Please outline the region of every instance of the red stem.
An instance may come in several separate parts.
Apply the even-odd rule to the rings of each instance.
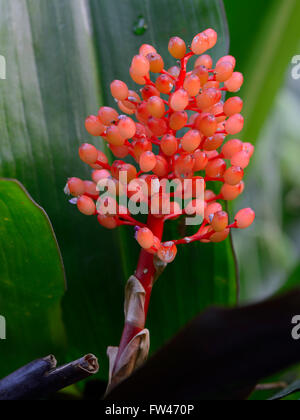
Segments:
[[[154,256],[148,252],[143,249],[140,254],[138,263],[137,268],[135,274],[136,278],[140,281],[144,288],[146,293],[145,298],[145,319],[146,321],[149,305],[153,284],[154,279],[156,272],[154,264]],[[131,324],[132,323],[125,322],[117,356],[115,363],[115,367],[116,367],[121,356],[127,346],[132,339],[140,332],[144,329]],[[156,237],[157,236],[161,241],[163,233],[164,222],[163,218],[156,218],[150,214],[148,217],[147,226],[153,233]]]
[[[187,54],[186,54],[184,58],[181,59],[181,69],[180,74],[176,83],[176,90],[182,87],[186,76],[186,70],[187,64],[189,60],[194,54],[195,53],[191,52]]]

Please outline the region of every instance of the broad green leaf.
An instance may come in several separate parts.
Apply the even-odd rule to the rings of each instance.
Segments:
[[[213,27],[219,32],[219,42],[213,53],[214,59],[228,52],[228,33],[222,2],[218,0],[167,0],[163,2],[156,0],[54,0],[47,2],[40,0],[15,0],[11,2],[0,0],[0,42],[7,60],[8,76],[7,81],[1,81],[0,110],[0,173],[5,176],[16,177],[22,181],[36,200],[42,204],[53,222],[63,254],[68,281],[68,290],[63,306],[65,323],[69,340],[70,357],[75,357],[82,353],[93,352],[101,357],[102,375],[106,379],[106,346],[118,344],[123,324],[123,308],[124,284],[136,266],[138,247],[130,230],[124,229],[114,232],[106,231],[98,226],[94,219],[82,216],[68,202],[63,193],[64,185],[68,176],[77,176],[88,179],[89,171],[78,159],[77,148],[84,141],[94,141],[84,131],[84,118],[97,110],[101,104],[114,104],[109,92],[109,84],[115,77],[129,82],[128,71],[131,59],[142,43],[152,43],[166,58],[168,38],[177,34],[190,43],[195,34],[207,27]],[[168,268],[155,288],[149,322],[154,350],[191,317],[212,302],[233,303],[235,278],[231,273],[232,257],[227,258],[226,245],[215,246],[191,245],[181,249],[178,262]],[[143,17],[147,29],[141,36],[136,36],[136,20]],[[173,61],[166,59],[167,66]]]
[[[299,0],[267,0],[259,3],[255,2],[242,2],[238,0],[226,0],[225,4],[230,26],[230,33],[232,41],[231,51],[238,59],[238,69],[244,73],[245,82],[240,94],[245,102],[243,113],[246,119],[242,137],[247,141],[256,142],[259,134],[269,114],[279,89],[282,85],[289,65],[293,57],[299,53],[298,47],[300,40],[299,30],[300,4]]]
[[[17,181],[0,179],[0,314],[6,318],[6,340],[0,340],[0,377],[3,377],[25,364],[36,358],[53,353],[61,356],[64,340],[64,334],[60,304],[64,291],[64,270],[61,256],[51,224],[45,212],[31,198],[22,186]]]
[[[284,285],[279,291],[279,293],[284,293],[293,289],[300,286],[300,264],[298,264],[288,278]]]

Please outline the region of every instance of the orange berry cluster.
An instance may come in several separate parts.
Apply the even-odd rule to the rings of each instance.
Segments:
[[[85,124],[87,132],[93,136],[102,137],[117,160],[110,165],[105,154],[90,144],[81,145],[79,152],[80,158],[93,169],[92,181],[83,181],[77,178],[70,178],[65,191],[73,196],[79,210],[86,215],[96,215],[100,224],[109,229],[122,225],[136,226],[136,238],[141,247],[166,262],[172,262],[176,255],[178,244],[196,241],[209,242],[220,242],[227,238],[231,228],[246,228],[254,222],[255,214],[251,209],[241,210],[231,225],[221,202],[235,200],[244,190],[243,176],[254,150],[253,146],[236,138],[226,141],[228,135],[235,136],[243,130],[244,120],[242,114],[243,100],[235,95],[223,101],[224,92],[234,93],[239,91],[243,82],[243,75],[235,71],[236,61],[233,56],[225,56],[219,59],[213,69],[213,59],[207,52],[217,43],[217,33],[211,28],[195,36],[189,49],[180,37],[171,37],[168,48],[170,53],[178,62],[166,71],[163,59],[152,45],[143,44],[131,63],[130,74],[133,81],[141,87],[138,93],[119,80],[111,82],[111,92],[121,113],[110,107],[101,107],[97,115],[87,117]],[[114,198],[100,198],[97,184],[108,179],[115,183],[117,194],[133,197],[141,179],[148,184],[164,179],[177,181],[202,179],[205,185],[204,202],[204,219],[197,233],[192,236],[162,243],[153,233],[148,223],[142,223],[133,218],[128,209],[113,202]],[[149,213],[153,212],[153,206],[157,210],[153,216],[167,221],[187,214],[187,208],[183,209],[160,189],[144,195],[144,201],[151,204]],[[134,189],[123,185],[119,179],[120,172],[126,172],[129,184],[135,182]],[[162,201],[170,204],[171,212],[167,216],[161,211]],[[206,186],[210,182],[215,182],[220,186],[217,195]],[[192,191],[190,203],[197,204],[197,199]],[[113,204],[114,211],[105,212],[105,208]],[[124,161],[127,156],[135,161],[129,164]],[[193,64],[189,70],[188,65],[192,60]],[[154,76],[151,81],[150,72]]]

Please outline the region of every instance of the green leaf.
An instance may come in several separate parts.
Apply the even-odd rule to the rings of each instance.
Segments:
[[[283,286],[278,292],[280,295],[280,293],[284,293],[293,289],[300,286],[300,264],[298,264],[290,275],[287,280]]]
[[[243,139],[255,143],[257,139],[285,77],[287,69],[293,57],[297,54],[299,43],[299,32],[300,2],[296,0],[268,0],[260,3],[258,8],[257,2],[242,2],[238,0],[226,0],[225,4],[229,22],[232,42],[231,51],[238,59],[239,70],[243,72],[245,77],[245,82],[240,94],[245,102],[243,114],[245,115],[245,127],[243,131]]]
[[[1,142],[0,147],[0,172],[3,176],[16,177],[22,181],[36,200],[42,204],[50,216],[62,250],[68,281],[68,290],[63,306],[65,323],[69,339],[70,359],[91,351],[101,357],[101,376],[106,379],[106,346],[118,344],[123,324],[124,283],[136,268],[138,247],[129,229],[113,232],[102,229],[93,218],[89,219],[79,214],[68,202],[62,192],[68,176],[91,177],[88,168],[78,160],[77,147],[84,141],[99,143],[85,134],[84,123],[86,116],[97,111],[101,104],[114,104],[109,92],[110,81],[117,78],[128,81],[130,60],[142,43],[152,43],[166,58],[168,38],[176,34],[190,42],[195,34],[207,27],[213,27],[219,32],[219,42],[213,53],[214,59],[228,52],[228,31],[222,2],[218,0],[165,0],[162,5],[161,0],[53,0],[49,2],[34,0],[9,2],[1,0],[0,41],[7,61],[8,79],[1,84],[0,109]],[[152,350],[156,349],[198,311],[212,302],[233,303],[235,278],[232,274],[232,258],[227,258],[227,245],[213,246],[191,245],[181,249],[178,262],[168,268],[155,288],[149,322],[152,334]],[[142,16],[146,29],[141,36],[135,34],[136,20]],[[167,65],[175,62],[169,58]]]
[[[60,305],[61,299],[64,293],[64,270],[60,253],[52,227],[47,215],[31,198],[18,181],[0,179],[0,312],[6,318],[6,340],[0,341],[0,377],[5,376],[25,364],[36,358],[50,354],[61,354],[64,335]]]

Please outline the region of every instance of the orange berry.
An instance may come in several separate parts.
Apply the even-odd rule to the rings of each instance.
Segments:
[[[243,83],[244,79],[242,73],[236,72],[234,72],[230,79],[226,81],[224,85],[226,89],[230,92],[238,92],[240,89]]]
[[[194,97],[194,96],[198,95],[201,87],[201,83],[200,80],[197,75],[193,74],[192,74],[186,78],[183,86],[184,88],[190,96]]]
[[[181,155],[180,155],[175,158],[174,169],[175,173],[178,178],[189,178],[193,176],[193,171],[195,163],[195,159],[192,155],[188,154],[183,154]]]
[[[188,116],[186,112],[184,111],[178,111],[171,114],[169,121],[169,125],[171,129],[176,131],[180,130],[186,125],[188,120]]]
[[[83,195],[78,198],[77,203],[78,210],[83,214],[88,216],[95,215],[96,211],[96,206],[94,202],[91,198],[84,195]]]
[[[147,151],[152,151],[152,143],[146,138],[141,138],[143,139],[136,140],[132,143],[134,151],[134,154],[137,161],[140,159],[141,154]]]
[[[117,220],[114,216],[104,215],[99,214],[97,218],[100,225],[106,228],[111,230],[117,228],[118,226]]]
[[[205,152],[204,152],[200,150],[196,150],[193,155],[193,156],[195,160],[194,168],[193,168],[195,172],[200,171],[205,169],[208,163],[208,158]]]
[[[153,96],[148,99],[147,106],[148,112],[149,112],[151,116],[158,118],[162,118],[165,112],[165,106],[163,101],[160,97],[154,96]]]
[[[220,82],[214,81],[210,81],[206,83],[203,87],[204,90],[211,88],[218,89],[220,88]]]
[[[148,110],[147,105],[145,102],[142,102],[142,103],[138,105],[136,112],[136,117],[140,123],[145,124],[147,124],[150,114]]]
[[[155,96],[160,97],[160,93],[156,87],[151,85],[147,85],[141,89],[141,94],[144,101],[147,101],[150,97]]]
[[[105,129],[105,127],[97,116],[92,115],[88,117],[85,122],[85,127],[88,133],[93,136],[100,136],[104,133]]]
[[[108,159],[107,157],[102,151],[98,150],[98,154],[97,161],[101,163],[107,164],[108,163]]]
[[[237,222],[237,227],[241,229],[245,229],[252,225],[255,219],[255,212],[250,208],[245,208],[247,209],[240,210],[237,214],[235,218],[236,224]]]
[[[209,73],[207,68],[204,66],[197,66],[192,72],[192,74],[196,75],[199,79],[201,84],[201,86],[205,86],[208,81],[209,77]]]
[[[193,53],[199,55],[205,53],[210,47],[209,48],[210,41],[208,36],[204,33],[199,33],[199,34],[195,36],[193,40],[191,45],[191,49]]]
[[[98,184],[99,181],[105,179],[109,178],[111,175],[109,171],[107,170],[102,169],[100,170],[94,170],[92,174],[92,178],[95,183]]]
[[[175,258],[177,254],[177,249],[176,245],[172,242],[165,242],[167,243],[162,243],[157,253],[157,255],[164,263],[168,264],[174,261]]]
[[[204,216],[206,221],[210,222],[213,218],[215,213],[220,212],[222,211],[222,207],[220,203],[211,203],[210,205],[209,203],[207,207],[206,207]]]
[[[121,111],[126,114],[131,115],[133,115],[135,112],[135,107],[134,109],[126,107],[126,106],[124,102],[126,101],[118,101],[118,106],[120,110]]]
[[[136,169],[133,165],[129,164],[126,163],[120,160],[115,160],[117,161],[114,161],[111,167],[111,171],[112,175],[115,179],[119,179],[120,175],[120,172],[126,172],[127,176],[128,183],[132,180],[136,178],[137,174],[137,170]]]
[[[140,103],[141,103],[141,99],[139,95],[134,91],[133,90],[129,90],[128,100],[122,101],[122,102],[127,108],[131,109],[136,110],[137,105]]]
[[[183,88],[179,89],[171,95],[170,100],[170,107],[175,111],[182,111],[188,106],[189,102],[189,98],[188,94]]]
[[[149,249],[153,246],[154,242],[154,236],[151,230],[145,227],[146,228],[141,228],[137,231],[136,235],[136,239],[141,247],[144,249]]]
[[[212,160],[219,157],[217,156],[219,155],[217,151],[215,150],[213,151],[206,151],[206,153],[208,157],[209,160]]]
[[[159,137],[163,135],[167,132],[168,128],[166,121],[163,119],[159,119],[154,117],[150,117],[148,121],[148,126],[153,134],[158,137]]]
[[[251,158],[255,150],[255,147],[250,143],[244,143],[243,146],[243,151],[245,151],[250,157]]]
[[[65,190],[67,194],[71,194],[72,196],[77,197],[85,193],[85,186],[83,181],[78,178],[72,177],[74,178],[70,178],[67,183],[66,190]]]
[[[198,57],[195,63],[194,68],[201,66],[203,66],[207,68],[208,69],[212,69],[213,63],[213,61],[210,55],[202,55]]]
[[[116,146],[123,146],[125,142],[125,138],[122,136],[118,127],[119,126],[113,125],[109,127],[108,127],[106,131],[106,138],[109,143],[110,144]]]
[[[241,167],[233,166],[229,168],[228,168],[225,173],[224,176],[225,183],[231,185],[235,185],[239,184],[242,180],[244,175],[244,172],[242,168]]]
[[[172,37],[169,42],[168,47],[169,52],[173,57],[177,59],[181,59],[185,56],[186,52],[186,45],[184,41],[180,38],[176,36],[177,37]]]
[[[233,56],[229,55],[225,56],[224,56],[220,58],[216,64],[217,67],[220,63],[227,62],[231,63],[234,68],[235,68],[236,64],[236,60]]]
[[[218,127],[218,124],[215,117],[216,116],[206,113],[198,116],[195,123],[195,127],[199,130],[200,130],[203,135],[207,137],[210,137],[214,135]]]
[[[222,159],[215,159],[213,160],[208,162],[208,163],[205,170],[206,170],[206,176],[213,178],[218,178],[222,177],[226,169],[226,162]]]
[[[221,134],[216,134],[212,137],[210,137],[205,140],[203,144],[203,149],[207,151],[213,151],[217,149],[223,144],[225,137],[225,135]]]
[[[230,229],[226,229],[222,232],[217,232],[213,234],[210,238],[210,241],[214,243],[219,243],[224,241],[225,240],[226,240],[230,233]]]
[[[157,157],[156,155],[156,165],[153,170],[153,173],[157,176],[161,178],[167,176],[169,171],[169,165],[166,159],[162,156],[158,155]]]
[[[166,134],[161,140],[160,147],[164,154],[168,156],[172,156],[177,152],[178,146],[178,142],[175,136],[170,134]]]
[[[224,199],[230,201],[235,200],[243,191],[244,186],[243,182],[233,186],[228,184],[224,184],[221,190],[221,193]]]
[[[146,138],[147,134],[147,127],[145,125],[138,122],[136,124],[136,133],[133,139],[135,142],[135,140],[139,140],[143,138]],[[147,112],[148,117],[149,117],[149,113]]]
[[[239,114],[242,111],[243,107],[243,101],[241,98],[237,97],[232,97],[227,100],[224,105],[224,113],[229,117],[235,114]]]
[[[164,62],[162,58],[159,54],[155,53],[150,53],[146,57],[149,62],[150,66],[150,71],[153,73],[160,73],[164,68]]]
[[[117,121],[119,115],[117,111],[110,107],[101,107],[99,110],[98,115],[101,122],[106,126],[108,126]]]
[[[239,152],[241,152],[243,148],[243,144],[240,140],[236,139],[231,139],[233,140],[229,140],[223,147],[222,150],[222,154],[223,154],[225,159],[230,159],[236,154]]]
[[[151,45],[147,44],[143,44],[140,48],[139,50],[139,54],[145,56],[145,57],[149,54],[153,53],[155,54],[157,52],[155,48]]]
[[[175,77],[177,79],[179,76],[180,72],[180,68],[177,66],[172,66],[169,70],[168,68],[168,73]]]
[[[244,124],[244,119],[242,115],[240,114],[236,114],[230,117],[229,117],[225,124],[225,129],[229,135],[234,135],[242,131]]]
[[[97,160],[98,156],[98,151],[95,146],[85,143],[79,149],[79,154],[80,158],[84,163],[91,164],[95,164]]]
[[[183,137],[181,141],[182,148],[187,152],[192,152],[196,150],[200,145],[201,141],[201,136],[198,130],[189,130]]]
[[[214,215],[211,223],[213,228],[215,232],[222,232],[227,228],[228,224],[228,215],[226,212],[222,211],[218,212],[217,211]]]
[[[236,153],[231,159],[231,164],[234,166],[238,166],[244,169],[249,165],[250,161],[250,156],[247,152],[243,151]]]
[[[120,100],[124,100],[128,98],[129,92],[127,85],[122,81],[118,80],[114,80],[111,84],[110,86],[112,95],[115,99]]]
[[[202,33],[205,34],[208,38],[208,47],[209,49],[213,48],[216,44],[218,39],[218,36],[216,31],[210,28],[206,30]]]
[[[210,108],[209,108],[208,112],[216,117],[217,122],[220,123],[225,121],[226,120],[226,116],[224,115],[218,116],[218,114],[223,114],[223,111],[224,103],[221,101],[217,103]]]
[[[149,172],[153,170],[156,165],[156,158],[155,154],[150,151],[146,151],[140,156],[139,163],[140,167],[143,172]]]
[[[224,82],[228,80],[233,75],[234,67],[232,64],[232,63],[224,61],[225,62],[218,63],[215,70],[216,74],[216,80],[219,82]]]
[[[148,73],[150,69],[150,65],[148,60],[147,59],[147,58],[142,55],[135,55],[133,59],[131,65],[131,67],[134,73],[138,76],[146,76]]]
[[[115,157],[122,159],[129,155],[129,150],[127,146],[126,145],[120,146],[109,145],[109,147]]]
[[[212,88],[211,88],[204,90],[201,94],[197,96],[196,100],[198,108],[203,111],[208,109],[220,101],[222,96],[220,91],[216,89]]]
[[[129,139],[133,137],[135,137],[134,136],[136,132],[136,125],[134,121],[129,117],[124,115],[122,115],[119,117],[118,128],[119,132],[122,138]]]
[[[140,85],[145,85],[146,82],[145,77],[146,76],[142,76],[136,73],[134,68],[132,67],[131,66],[129,72],[131,77],[134,82]]]
[[[203,216],[203,200],[199,199],[193,199],[186,205],[185,209],[185,213],[190,216],[194,215]]]
[[[211,200],[215,199],[216,195],[212,190],[205,190],[204,197],[205,201],[213,201]]]
[[[159,249],[161,245],[161,241],[155,236],[154,237],[154,242],[151,248],[147,249],[146,251],[153,255],[156,254]]]
[[[159,91],[160,92],[164,94],[169,94],[172,90],[174,86],[174,82],[168,75],[162,74],[157,79],[155,83],[156,87]]]

